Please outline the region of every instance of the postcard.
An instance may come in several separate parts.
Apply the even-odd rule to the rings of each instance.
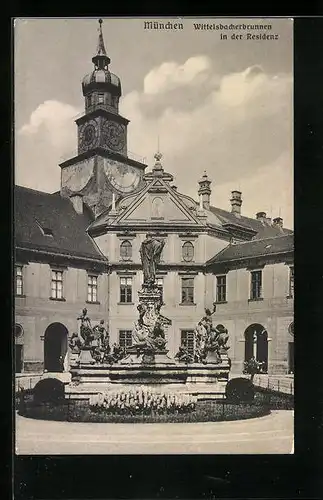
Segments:
[[[167,455],[294,454],[294,242],[293,219],[293,20],[288,18],[133,18],[19,18],[14,21],[15,151],[14,226],[15,239],[14,330],[16,412],[15,443],[17,455]]]

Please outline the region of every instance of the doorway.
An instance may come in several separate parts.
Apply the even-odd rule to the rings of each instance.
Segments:
[[[68,330],[63,324],[59,323],[53,323],[48,326],[45,332],[44,339],[44,369],[49,372],[64,372],[64,362],[67,352],[67,348]]]
[[[245,331],[245,361],[249,361],[253,357],[259,362],[263,362],[263,366],[261,370],[262,373],[267,373],[268,369],[268,334],[265,328],[260,324],[251,324]]]
[[[23,372],[24,364],[24,332],[22,326],[19,324],[15,324],[14,329],[15,344],[14,348],[15,354],[15,373],[21,373]]]
[[[23,345],[20,345],[16,344],[15,347],[15,373],[22,373],[23,371]]]

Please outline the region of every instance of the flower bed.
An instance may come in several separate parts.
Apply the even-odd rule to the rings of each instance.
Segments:
[[[187,394],[155,393],[144,388],[127,391],[118,391],[106,393],[101,393],[91,396],[89,401],[89,405],[92,411],[118,415],[135,415],[142,414],[146,415],[161,414],[178,414],[191,412],[195,410],[198,397]]]
[[[121,409],[117,411],[110,410],[100,403],[96,405],[95,398],[90,403],[86,400],[67,400],[60,404],[48,403],[36,404],[29,400],[20,408],[19,413],[26,417],[47,420],[78,422],[119,423],[187,423],[206,422],[227,421],[253,418],[263,416],[270,413],[269,406],[265,404],[249,403],[231,404],[225,401],[199,401],[195,402],[195,407],[187,411],[183,405],[181,411],[176,405],[170,406],[168,412],[164,410],[154,410],[154,405],[148,409]],[[104,401],[104,397],[100,396],[99,401]]]

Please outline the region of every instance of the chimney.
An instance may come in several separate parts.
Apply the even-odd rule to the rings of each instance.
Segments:
[[[231,205],[231,212],[238,216],[242,215],[241,214],[241,210],[242,200],[241,196],[242,194],[240,191],[236,190],[235,190],[231,192],[231,200],[230,198]]]
[[[258,212],[256,215],[256,219],[258,220],[265,221],[267,219],[266,212]]]
[[[281,217],[277,217],[273,219],[273,224],[274,226],[283,227],[283,219]]]
[[[209,210],[210,206],[210,199],[211,191],[210,187],[211,181],[208,177],[206,171],[204,171],[204,173],[202,177],[198,182],[199,186],[198,194],[201,198],[202,200],[202,204],[204,209]]]
[[[78,214],[83,214],[83,195],[78,193],[74,194],[73,193],[70,197],[71,202],[72,202],[74,209]]]

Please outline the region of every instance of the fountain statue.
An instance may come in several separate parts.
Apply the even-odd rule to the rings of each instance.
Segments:
[[[142,243],[140,249],[140,253],[143,271],[144,277],[144,285],[154,285],[156,277],[156,269],[158,264],[159,264],[162,251],[165,244],[165,241],[152,238],[150,234],[146,234],[146,238]]]
[[[161,385],[175,387],[180,394],[200,394],[202,398],[212,393],[212,398],[223,399],[230,369],[230,361],[227,355],[229,333],[221,323],[214,327],[212,317],[216,309],[205,309],[205,313],[196,326],[194,332],[192,345],[182,344],[174,358],[168,355],[167,340],[167,330],[172,321],[160,312],[163,304],[161,287],[157,284],[156,276],[165,242],[148,233],[140,248],[140,254],[144,279],[138,294],[137,315],[132,332],[132,346],[125,346],[114,343],[110,349],[109,334],[102,319],[97,325],[92,325],[86,307],[78,318],[80,322],[79,332],[70,339],[70,346],[74,356],[79,352],[78,358],[71,370],[73,380],[66,391],[70,396],[77,398],[90,396],[96,389],[99,393],[103,389],[108,392],[119,384],[125,387],[143,385],[149,388],[154,388]]]
[[[205,314],[198,323],[195,329],[195,362],[206,364],[207,363],[221,363],[224,358],[227,358],[227,352],[229,348],[227,344],[229,337],[228,331],[221,323],[214,327],[212,317],[216,310],[216,305],[214,305],[212,313],[209,308],[205,309]]]
[[[156,355],[159,362],[163,357],[167,359],[167,363],[172,361],[167,356],[168,351],[166,347],[167,342],[165,334],[167,327],[171,324],[171,320],[162,315],[160,311],[162,304],[162,296],[161,291],[156,282],[156,273],[160,258],[165,242],[152,237],[147,233],[146,239],[141,243],[140,252],[144,278],[142,289],[138,292],[139,304],[137,307],[139,317],[135,324],[133,332],[133,343],[132,347],[128,349],[129,356],[122,360],[122,363],[133,362],[133,353],[138,358],[142,355],[141,363],[145,364],[156,363]]]
[[[70,339],[69,343],[71,350],[74,355],[78,355],[77,358],[73,355],[73,360],[78,364],[89,364],[102,363],[106,362],[111,363],[121,357],[110,355],[109,333],[108,332],[104,325],[104,319],[100,320],[99,324],[92,326],[86,307],[84,308],[81,314],[77,319],[80,323],[79,333],[74,333]]]

